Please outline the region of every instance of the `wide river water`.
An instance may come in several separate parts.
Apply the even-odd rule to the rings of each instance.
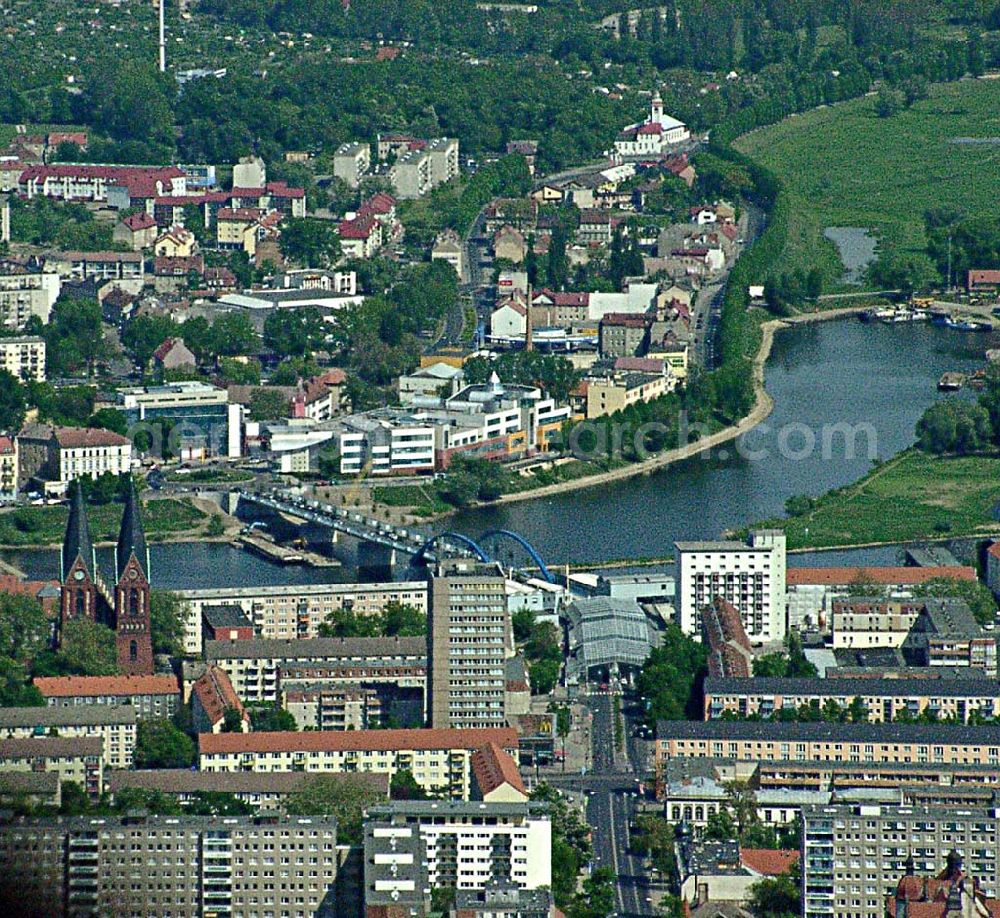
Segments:
[[[928,404],[938,398],[937,383],[943,371],[969,371],[983,365],[985,348],[995,346],[994,335],[959,333],[921,323],[863,324],[854,319],[797,326],[779,331],[765,373],[766,388],[776,403],[769,418],[746,437],[740,456],[729,445],[710,458],[690,460],[646,476],[553,497],[466,512],[450,520],[449,527],[473,536],[491,528],[509,528],[525,536],[548,562],[586,562],[671,555],[674,540],[718,538],[724,530],[782,514],[786,499],[794,494],[815,496],[858,479],[872,467],[864,430],[869,430],[877,456],[885,460],[913,443],[915,424]],[[848,456],[844,437],[828,431],[836,424],[858,425],[854,457]],[[824,424],[832,449],[822,449]],[[805,450],[809,438],[815,438],[815,449]]]
[[[557,496],[466,512],[446,521],[444,526],[475,536],[491,528],[509,528],[523,534],[549,562],[597,563],[617,559],[669,556],[675,539],[716,539],[724,530],[782,514],[785,500],[792,495],[815,495],[858,479],[870,469],[868,436],[877,456],[886,459],[913,443],[915,423],[927,405],[940,396],[935,385],[944,371],[969,371],[983,365],[985,348],[998,345],[993,335],[963,334],[922,324],[864,325],[853,319],[793,327],[778,333],[766,371],[766,387],[776,403],[770,418],[747,436],[738,456],[730,443],[708,459],[695,459],[646,476]],[[344,569],[280,567],[225,544],[181,543],[150,546],[154,585],[174,589],[229,585],[348,581],[353,572]],[[50,550],[5,552],[3,556],[34,578],[57,577],[58,553]],[[792,563],[892,563],[899,552],[894,548],[793,557]],[[828,434],[832,449],[822,449],[824,425],[848,424],[857,430],[854,456],[847,455],[845,437]],[[109,577],[113,562],[109,548],[98,553]],[[808,439],[815,438],[815,449],[805,450]]]

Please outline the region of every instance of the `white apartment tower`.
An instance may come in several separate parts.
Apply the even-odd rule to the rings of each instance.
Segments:
[[[775,642],[784,640],[786,629],[786,536],[781,530],[753,530],[746,542],[730,541],[675,542],[677,574],[677,605],[680,626],[685,634],[701,639],[701,610],[720,595],[740,611],[747,635],[753,642]]]

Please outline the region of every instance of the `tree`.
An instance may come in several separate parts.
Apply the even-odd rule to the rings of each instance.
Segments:
[[[337,842],[351,845],[360,845],[363,839],[362,824],[363,813],[366,808],[384,800],[384,793],[362,775],[318,775],[305,778],[297,790],[288,797],[286,809],[290,815],[332,815],[337,818]]]
[[[878,91],[875,104],[875,111],[879,118],[889,118],[897,114],[903,109],[905,101],[903,94],[887,86],[883,85]]]
[[[141,720],[137,727],[137,737],[134,758],[136,768],[143,769],[170,768],[187,768],[196,763],[196,752],[194,743],[189,736],[175,726],[170,720],[165,719]]]
[[[59,376],[71,375],[84,369],[88,376],[92,375],[95,362],[106,354],[107,348],[103,337],[102,312],[100,304],[94,299],[70,299],[60,298],[53,308],[49,322],[43,330],[46,346],[47,367],[50,375]]]
[[[661,719],[678,720],[701,717],[699,693],[701,681],[706,670],[707,649],[701,644],[684,634],[678,626],[671,624],[665,629],[661,646],[652,651],[644,664],[637,683],[640,694],[648,701],[647,721],[654,722]]]
[[[372,637],[379,636],[380,626],[376,616],[358,613],[352,608],[342,608],[336,610],[328,615],[318,628],[318,636],[327,638],[336,637]]]
[[[764,878],[755,883],[750,889],[747,903],[755,918],[787,918],[798,914],[800,905],[798,888],[792,877],[786,874],[773,878]]]
[[[34,670],[36,675],[83,675],[98,676],[118,674],[115,634],[108,626],[85,618],[68,620],[62,628],[59,649],[54,653],[46,652],[39,655]]]
[[[123,436],[127,436],[128,426],[124,413],[118,409],[110,408],[103,408],[92,414],[88,420],[86,426],[95,428],[108,430]]]
[[[341,247],[335,224],[329,221],[312,218],[292,218],[285,221],[279,240],[279,246],[284,257],[305,267],[325,268],[336,262],[341,256]]]
[[[431,911],[444,914],[449,914],[454,908],[456,890],[454,886],[435,886],[431,891]]]
[[[227,706],[224,711],[222,731],[230,733],[243,731],[243,717],[239,710],[235,707]]]
[[[26,409],[26,391],[22,383],[7,370],[0,370],[0,430],[19,431],[24,420]]]
[[[152,645],[154,653],[167,654],[171,656],[181,656],[183,652],[183,642],[185,623],[188,611],[187,605],[176,593],[160,590],[152,590],[150,598],[150,618]]]
[[[277,705],[272,706],[261,706],[248,708],[252,727],[255,732],[290,732],[298,729],[294,716],[286,710]]]
[[[152,66],[137,58],[114,58],[92,72],[78,108],[79,112],[102,133],[119,142],[137,142],[143,146],[151,146],[159,152],[159,156],[169,155],[173,147],[174,120],[171,105],[172,81],[156,72]],[[129,161],[144,162],[143,158]]]
[[[561,668],[561,664],[557,661],[551,660],[543,660],[530,664],[529,677],[532,694],[539,695],[546,695],[551,693],[557,685]]]
[[[427,616],[414,606],[394,601],[389,601],[379,617],[382,635],[387,637],[398,636],[411,636],[418,637],[427,635]]]
[[[211,325],[208,343],[210,354],[217,357],[254,355],[259,349],[259,337],[249,317],[243,313],[231,312],[220,315]]]
[[[305,357],[324,346],[329,327],[318,307],[307,306],[293,309],[281,309],[272,311],[265,320],[263,339],[266,346],[282,357]]]
[[[137,317],[128,323],[121,337],[122,343],[129,352],[140,369],[145,373],[156,349],[168,338],[176,336],[179,332],[179,326],[169,317],[145,314]]]
[[[427,800],[431,797],[416,780],[411,770],[402,767],[393,774],[390,784],[390,797],[394,800]]]
[[[249,408],[251,418],[256,421],[274,420],[287,417],[289,413],[290,403],[286,394],[275,388],[260,387],[255,389],[251,392]]]
[[[222,357],[219,362],[219,368],[222,378],[226,381],[241,385],[259,386],[261,382],[261,365],[259,361],[254,359],[244,361],[226,357]]]

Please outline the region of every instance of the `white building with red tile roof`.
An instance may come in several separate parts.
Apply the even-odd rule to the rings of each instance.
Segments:
[[[33,684],[41,693],[50,707],[72,707],[84,705],[126,705],[134,708],[138,717],[157,719],[171,717],[179,705],[181,694],[177,678],[172,675],[151,675],[147,676],[88,676],[38,677],[33,680]]]
[[[626,127],[615,141],[614,154],[619,159],[648,157],[658,158],[669,151],[675,146],[690,139],[690,132],[685,124],[677,119],[664,113],[662,97],[657,91],[651,102],[650,117],[642,122]]]

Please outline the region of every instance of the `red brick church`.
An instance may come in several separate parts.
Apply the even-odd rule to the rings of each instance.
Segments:
[[[154,671],[151,635],[150,606],[149,555],[141,522],[139,501],[133,485],[127,496],[115,553],[115,586],[111,592],[100,576],[81,489],[78,482],[72,492],[69,517],[61,553],[61,586],[58,642],[66,621],[84,617],[104,624],[115,630],[118,666],[122,675],[151,675]]]

